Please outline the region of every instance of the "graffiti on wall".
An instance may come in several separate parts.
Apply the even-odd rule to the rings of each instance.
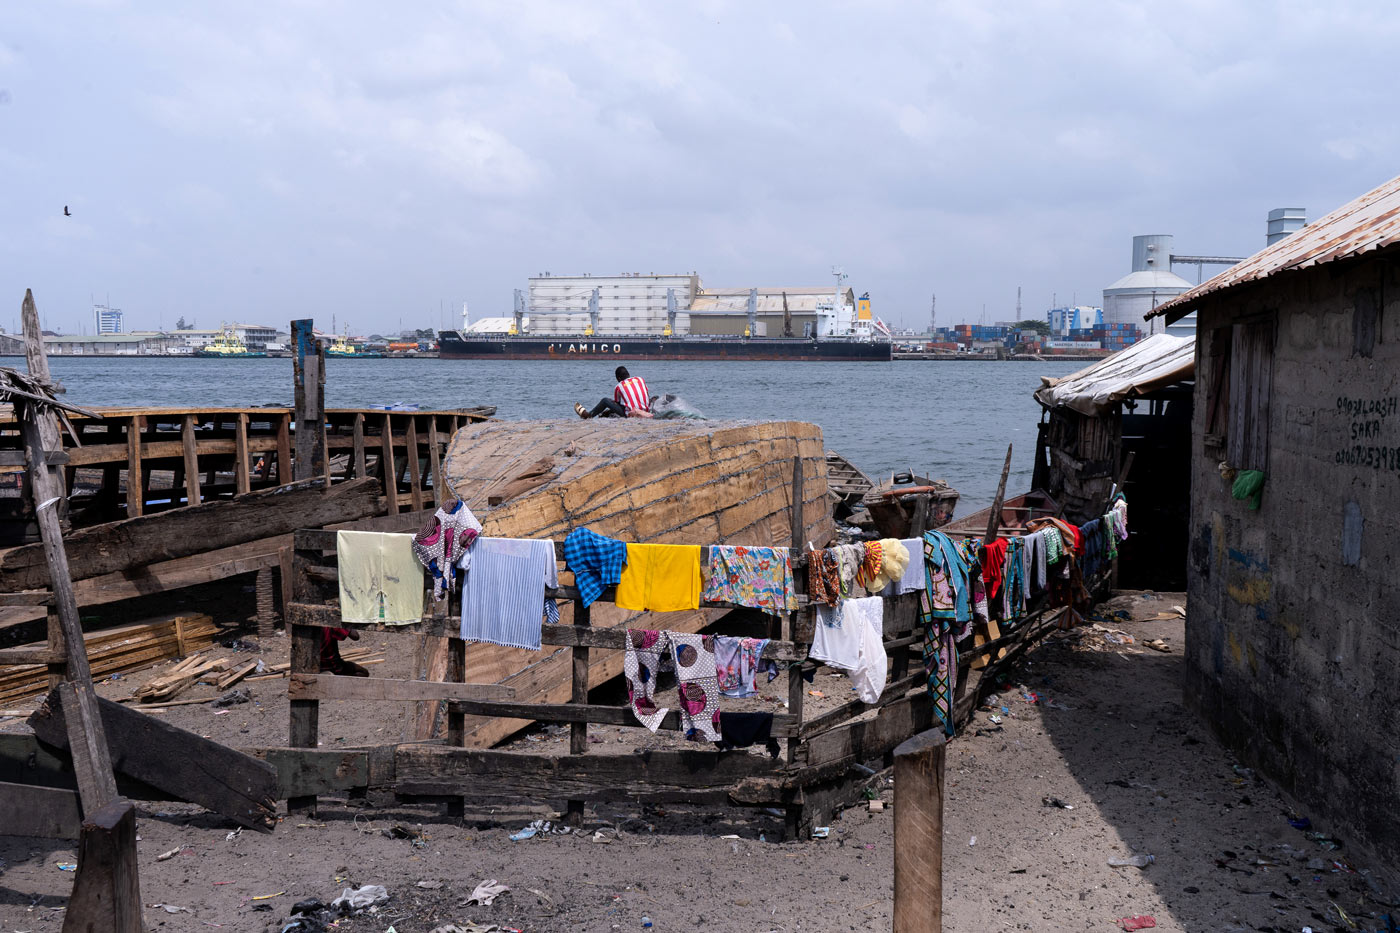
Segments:
[[[1353,466],[1400,474],[1400,443],[1388,445],[1384,442],[1396,433],[1395,420],[1400,413],[1400,395],[1376,398],[1338,397],[1336,404],[1336,413],[1347,422],[1347,439],[1352,443],[1336,450],[1334,460],[1337,465]]]

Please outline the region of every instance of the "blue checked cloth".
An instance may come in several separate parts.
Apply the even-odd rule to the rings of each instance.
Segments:
[[[617,585],[626,560],[626,544],[619,540],[600,535],[585,528],[573,530],[566,538],[563,549],[567,569],[573,573],[585,608],[598,598],[606,587]]]

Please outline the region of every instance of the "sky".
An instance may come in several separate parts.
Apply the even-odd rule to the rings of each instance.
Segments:
[[[709,287],[826,285],[839,264],[886,322],[922,328],[936,293],[939,324],[1013,319],[1018,285],[1026,317],[1040,317],[1053,303],[1100,304],[1102,289],[1129,270],[1132,235],[1173,233],[1177,253],[1247,255],[1262,248],[1268,209],[1304,206],[1313,219],[1400,173],[1393,55],[1400,42],[1400,4],[1365,2],[927,2],[521,0],[495,3],[286,0],[253,4],[12,0],[0,8],[0,326],[14,330],[24,289],[33,288],[46,328],[91,333],[93,300],[123,308],[129,329],[238,320],[278,325],[306,316],[360,333],[458,325],[464,300],[475,318],[510,313],[513,290],[538,273],[698,272]]]

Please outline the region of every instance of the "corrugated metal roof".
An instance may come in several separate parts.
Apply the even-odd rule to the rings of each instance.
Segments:
[[[1171,321],[1180,318],[1195,301],[1207,295],[1284,272],[1349,258],[1400,242],[1400,175],[1389,181],[1177,297],[1157,307],[1145,319],[1169,313]]]
[[[1123,400],[1141,396],[1152,391],[1192,377],[1194,373],[1194,338],[1156,334],[1068,376],[1058,379],[1042,377],[1043,386],[1034,393],[1037,401],[1049,408],[1066,406],[1086,415],[1096,416]]]

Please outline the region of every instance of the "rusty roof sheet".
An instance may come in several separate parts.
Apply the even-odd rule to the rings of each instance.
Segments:
[[[1349,258],[1400,242],[1400,175],[1197,286],[1154,309],[1145,318],[1169,314],[1172,321],[1184,315],[1197,300],[1207,295],[1284,272]]]

